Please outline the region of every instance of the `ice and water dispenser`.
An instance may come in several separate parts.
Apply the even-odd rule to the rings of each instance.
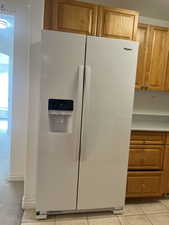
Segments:
[[[73,100],[54,99],[49,99],[48,102],[48,110],[49,122],[49,126],[50,132],[69,133],[73,132],[72,131],[72,122],[74,103],[73,105]]]

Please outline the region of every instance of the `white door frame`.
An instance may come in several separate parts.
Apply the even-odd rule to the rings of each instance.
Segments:
[[[11,83],[13,85],[10,85],[11,92],[9,97],[11,100],[9,104],[9,122],[10,148],[11,151],[10,164],[9,180],[13,181],[17,181],[24,180],[25,154],[26,154],[27,144],[28,117],[29,89],[29,60],[30,38],[30,9],[29,0],[4,0],[6,1],[0,0],[0,13],[4,13],[10,15],[15,15],[14,42],[13,65],[13,71]],[[4,4],[4,9],[2,8]]]

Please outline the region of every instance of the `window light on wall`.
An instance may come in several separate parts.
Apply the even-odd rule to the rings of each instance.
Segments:
[[[4,19],[1,19],[0,17],[0,29],[5,29],[9,27],[10,25],[8,21]]]

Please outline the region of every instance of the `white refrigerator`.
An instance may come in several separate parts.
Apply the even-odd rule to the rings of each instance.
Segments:
[[[40,96],[39,144],[37,168],[37,198],[36,211],[39,218],[46,217],[47,213],[52,211],[58,213],[111,210],[117,212],[123,209],[125,198],[127,175],[130,133],[137,61],[138,43],[133,41],[121,40],[75,34],[53,31],[43,31],[41,52],[42,60]]]

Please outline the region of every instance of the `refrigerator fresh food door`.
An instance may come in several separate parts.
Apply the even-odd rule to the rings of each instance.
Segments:
[[[81,152],[79,179],[78,200],[78,209],[120,208],[124,206],[127,173],[129,146],[129,142],[132,114],[133,101],[137,60],[138,44],[135,42],[96,37],[88,37],[87,40],[86,67],[84,91],[84,97],[83,120],[82,129]]]
[[[42,67],[40,93],[40,107],[39,140],[37,184],[37,211],[51,211],[74,210],[76,207],[78,168],[80,132],[81,122],[82,95],[83,89],[84,61],[86,36],[81,35],[52,31],[44,31],[42,34]]]

